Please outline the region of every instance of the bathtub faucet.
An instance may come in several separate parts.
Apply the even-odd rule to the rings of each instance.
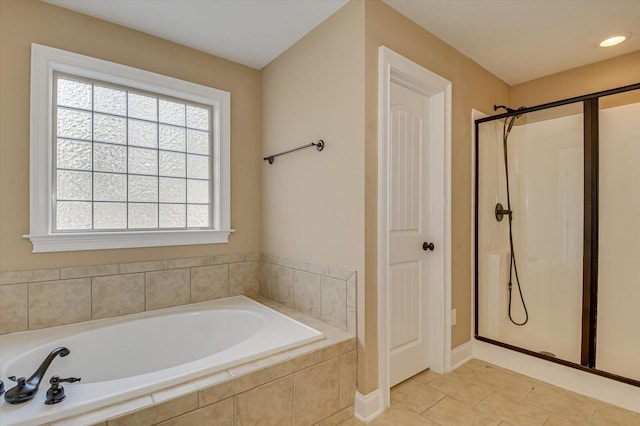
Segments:
[[[55,357],[59,355],[63,358],[71,353],[66,347],[58,347],[51,352],[45,359],[31,377],[26,380],[24,376],[17,379],[14,375],[8,378],[18,383],[16,386],[6,391],[4,397],[5,401],[11,404],[19,404],[33,399],[37,393],[40,384],[48,368]]]

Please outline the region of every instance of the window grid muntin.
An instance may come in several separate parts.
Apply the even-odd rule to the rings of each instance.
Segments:
[[[144,231],[156,231],[214,229],[216,221],[214,214],[214,191],[215,179],[213,166],[214,144],[217,135],[215,131],[217,122],[214,106],[130,87],[55,71],[53,76],[52,117],[53,136],[52,141],[54,148],[52,152],[53,163],[52,190],[52,230],[56,233],[87,231],[87,232]],[[91,172],[91,200],[75,200],[57,199],[57,170],[82,171]],[[57,168],[57,152],[58,140],[78,141],[91,144],[91,170]],[[91,227],[87,229],[58,229],[57,216],[57,201],[84,202],[91,204]],[[91,113],[91,139],[85,139],[69,137],[58,137],[58,108],[82,112]],[[59,78],[91,85],[91,110],[58,104],[58,82]],[[120,175],[125,177],[125,201],[95,200],[95,173]],[[95,171],[95,144],[125,147],[125,172]],[[126,228],[95,228],[95,216],[94,212],[96,203],[124,203],[126,207]],[[95,141],[95,114],[126,119],[124,143]],[[129,202],[129,176],[148,176],[157,178],[157,202]],[[102,111],[95,111],[95,86],[124,91],[125,115],[121,115]],[[134,173],[129,173],[129,153],[130,147],[156,151],[156,175]],[[156,124],[156,148],[137,145],[129,145],[129,124],[131,120]],[[133,204],[152,204],[157,206],[156,227],[129,228],[129,205]],[[138,94],[155,98],[157,121],[129,116],[129,93]],[[183,179],[185,188],[184,202],[160,202],[160,178]],[[184,155],[184,165],[185,169],[183,177],[160,175],[160,152],[170,152]],[[184,129],[184,151],[160,149],[160,125]],[[184,227],[172,228],[160,226],[160,205],[184,205]],[[182,104],[184,108],[184,126],[160,121],[160,99]],[[208,154],[189,152],[188,130],[208,133]],[[188,126],[187,110],[189,106],[205,109],[208,114],[208,130]],[[208,203],[189,202],[188,183],[190,181],[207,181]],[[207,178],[189,177],[188,159],[189,155],[207,158]],[[189,205],[198,206],[207,206],[207,215],[208,226],[189,227]]]

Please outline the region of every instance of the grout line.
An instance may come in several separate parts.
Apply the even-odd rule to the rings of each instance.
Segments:
[[[296,407],[295,403],[296,387],[295,373],[297,372],[292,369],[291,375],[292,385],[292,393],[291,397],[292,403],[292,421],[295,426],[296,423],[296,412],[295,407]]]
[[[147,310],[147,273],[145,272],[143,272],[144,286],[144,312],[148,311]]]
[[[296,277],[295,270],[294,271],[292,275],[291,286],[291,306],[294,310],[295,308],[295,299],[296,301],[295,292],[295,275]]]
[[[234,394],[233,397],[232,420],[233,426],[236,426],[237,424],[237,400],[238,394]]]
[[[529,394],[535,389],[535,387],[531,389],[520,398],[520,400],[524,402],[524,401]]]
[[[90,319],[92,320],[94,319],[93,308],[93,284],[94,278],[92,277],[89,278],[90,294]]]
[[[30,285],[26,282],[26,298],[25,302],[26,314],[26,319],[27,321],[25,330],[30,330],[30,318],[29,289]]]
[[[192,267],[189,267],[184,269],[187,269],[189,288],[189,304],[191,304],[193,303],[192,294],[192,290],[191,271]]]
[[[272,265],[281,266],[279,267],[287,268],[292,270],[320,276],[341,281],[347,281],[358,271],[352,270],[354,271],[350,271],[349,275],[345,278],[339,278],[329,275],[328,269],[326,274],[322,274],[317,272],[313,272],[303,269],[299,267],[294,267],[278,263],[260,260],[260,262],[266,263]],[[318,265],[321,266],[326,266],[324,265]]]
[[[493,394],[496,393],[493,389],[490,389],[490,392],[482,398],[474,405],[472,407],[476,408],[479,404]]]

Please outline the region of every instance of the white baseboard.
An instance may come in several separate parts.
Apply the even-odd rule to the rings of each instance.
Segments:
[[[476,358],[566,389],[640,413],[640,388],[600,376],[537,358],[474,339],[473,346],[473,354]]]
[[[451,350],[451,370],[454,370],[471,359],[473,356],[473,341],[471,340],[464,343]]]
[[[382,396],[380,389],[376,389],[376,390],[366,395],[363,395],[356,391],[354,407],[354,416],[356,419],[366,423],[371,421],[380,415],[385,409]]]

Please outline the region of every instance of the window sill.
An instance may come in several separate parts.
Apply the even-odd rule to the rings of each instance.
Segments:
[[[135,231],[119,232],[67,233],[32,235],[26,235],[22,237],[30,239],[33,245],[32,253],[70,251],[149,247],[205,244],[228,243],[228,237],[234,230],[206,230]]]

